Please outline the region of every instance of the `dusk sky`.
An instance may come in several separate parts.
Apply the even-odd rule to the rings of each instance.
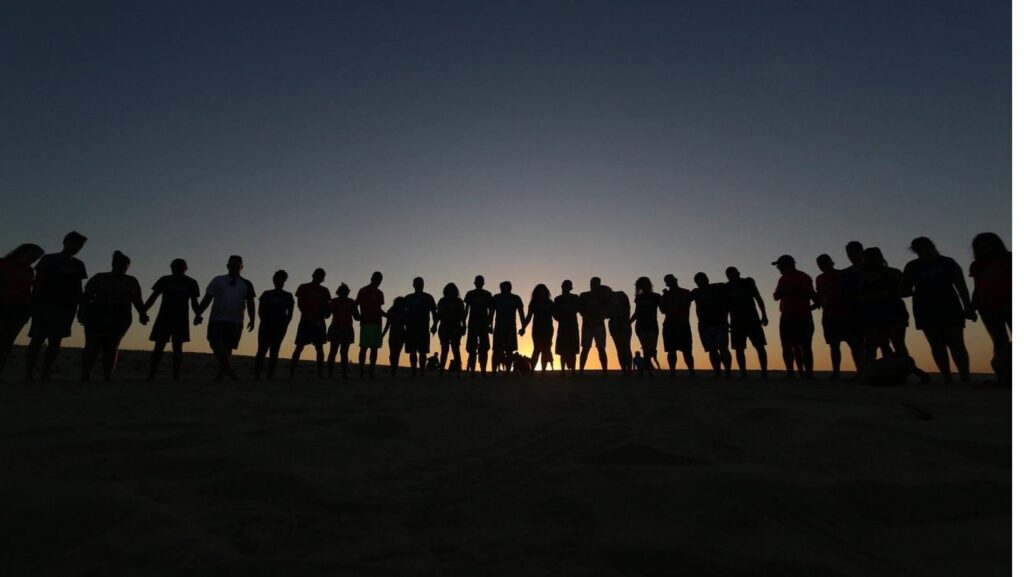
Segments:
[[[344,281],[356,290],[380,269],[386,300],[411,291],[411,278],[422,275],[434,296],[451,280],[465,293],[477,273],[487,276],[489,290],[508,279],[525,301],[538,281],[556,291],[566,277],[582,291],[593,274],[630,295],[635,278],[675,273],[688,288],[699,270],[721,281],[729,264],[755,278],[770,303],[769,352],[773,369],[781,367],[772,261],[784,252],[794,255],[800,269],[816,276],[815,256],[825,251],[845,267],[844,244],[853,239],[881,247],[892,266],[904,267],[911,238],[925,234],[967,270],[971,237],[990,230],[1011,241],[1011,2],[756,2],[705,2],[17,2],[0,7],[0,189],[4,202],[1,251],[31,241],[55,252],[65,232],[76,228],[90,239],[81,256],[91,274],[108,270],[114,249],[125,251],[145,291],[181,256],[203,288],[234,252],[245,257],[245,274],[261,293],[279,267],[288,270],[292,290],[321,265],[332,289]],[[973,369],[987,372],[992,347],[980,324],[968,324]],[[912,328],[908,340],[919,365],[934,369],[922,335]],[[148,348],[149,328],[133,325],[124,347]],[[207,351],[204,328],[194,328],[188,350]],[[828,367],[820,326],[815,335],[818,368]],[[243,338],[241,353],[255,351],[254,333]],[[708,367],[707,356],[694,344],[700,367]],[[294,324],[281,354],[290,355]],[[71,345],[83,342],[78,324]]]

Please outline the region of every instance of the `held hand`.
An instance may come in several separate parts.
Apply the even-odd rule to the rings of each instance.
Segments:
[[[972,309],[970,310],[965,311],[965,318],[970,321],[975,322],[978,320],[978,316],[976,311]]]
[[[253,332],[254,328],[255,328],[255,322],[254,320],[250,320],[248,324],[248,332]]]
[[[762,319],[761,323],[763,327],[767,327],[769,323],[767,317],[762,318]]]
[[[436,325],[432,327],[431,328],[431,334],[436,334],[437,332],[437,327]]]
[[[143,325],[147,325],[149,321],[149,317],[147,314],[143,313],[140,317],[139,319],[141,324]]]
[[[201,325],[203,322],[203,317],[200,315],[196,315],[194,321],[194,325],[197,326]]]
[[[520,336],[524,336],[526,331],[524,327],[522,330],[521,328],[518,332]]]

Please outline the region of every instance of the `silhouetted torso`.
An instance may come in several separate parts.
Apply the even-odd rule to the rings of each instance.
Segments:
[[[517,310],[523,308],[523,303],[521,299],[518,295],[500,293],[493,296],[493,306],[495,313],[495,330],[514,330],[516,325],[516,318]]]
[[[36,284],[34,288],[34,296],[37,302],[54,307],[65,307],[73,309],[78,306],[82,293],[82,281],[87,278],[86,268],[78,258],[58,253],[43,255],[36,266]]]
[[[367,325],[373,325],[382,326],[383,314],[384,297],[381,290],[371,285],[368,285],[361,288],[355,300],[358,304],[361,318],[361,323]]]
[[[331,326],[335,328],[353,329],[354,316],[356,304],[355,300],[348,297],[336,297],[330,300]]]
[[[658,331],[658,313],[662,296],[653,292],[637,294],[634,300],[636,307],[636,329],[637,333],[649,333]]]
[[[289,311],[294,309],[294,298],[291,293],[282,289],[271,289],[263,292],[259,298],[259,315],[262,333],[265,326],[268,330],[277,330],[282,332],[286,329],[290,319]]]
[[[404,303],[399,305],[392,305],[388,310],[386,314],[389,322],[389,330],[388,339],[389,345],[392,349],[399,348],[404,344],[405,338],[405,308]]]
[[[603,327],[606,318],[608,314],[608,291],[603,290],[603,286],[602,289],[583,292],[579,295],[580,313],[584,327]]]
[[[885,267],[878,270],[863,272],[860,301],[862,305],[864,323],[873,326],[899,325],[906,326],[909,320],[909,314],[901,296],[903,288],[902,274],[899,270],[889,267]]]
[[[904,271],[904,280],[912,290],[912,303],[915,321],[918,328],[923,329],[935,326],[964,326],[964,311],[954,285],[954,279],[963,277],[962,268],[952,259],[942,255],[932,258],[917,258],[906,264]]]
[[[780,296],[780,319],[786,320],[793,319],[811,319],[811,300],[814,295],[813,282],[809,275],[801,271],[794,270],[780,275],[776,290],[776,294]]]
[[[301,314],[300,322],[310,322],[321,324],[325,322],[325,317],[328,310],[331,299],[330,291],[324,286],[313,283],[305,283],[298,287],[295,294],[297,305]]]
[[[465,296],[465,304],[469,310],[469,316],[467,322],[467,327],[468,331],[473,332],[485,331],[490,323],[490,308],[492,304],[493,297],[489,291],[481,288],[477,289],[476,288],[467,292]]]
[[[466,308],[463,300],[456,297],[442,297],[437,304],[437,313],[439,325],[439,334],[443,337],[451,338],[460,334],[462,321],[465,317]]]
[[[160,306],[155,322],[159,324],[175,324],[188,321],[191,300],[200,296],[200,290],[197,281],[185,275],[166,275],[159,278],[151,289],[162,296]]]
[[[244,313],[247,299],[256,297],[253,285],[246,279],[228,274],[215,277],[208,285],[206,292],[213,297],[209,322],[225,322],[237,324],[242,324],[244,320]]]
[[[739,278],[725,282],[725,286],[727,305],[730,321],[735,324],[751,325],[758,323],[760,319],[757,311],[755,297],[757,293],[756,284],[752,278]]]
[[[9,322],[15,320],[23,323],[28,317],[32,299],[32,286],[34,282],[34,271],[31,266],[9,258],[0,258],[0,322]]]
[[[631,305],[628,296],[624,293],[614,293],[609,298],[609,315],[608,326],[609,332],[613,335],[624,335],[632,333],[632,327],[630,323],[631,311]]]
[[[437,306],[433,296],[425,292],[413,292],[405,297],[406,317],[405,316],[407,333],[429,331],[431,319],[431,314],[437,312]]]
[[[698,325],[712,326],[728,323],[728,310],[729,298],[725,285],[721,283],[711,283],[707,286],[694,288],[691,293],[695,306]]]
[[[815,280],[815,285],[819,303],[822,310],[822,318],[836,318],[844,316],[848,313],[847,307],[848,303],[843,294],[843,273],[836,270],[831,270],[820,273]]]
[[[681,287],[674,287],[666,290],[662,293],[660,308],[664,315],[664,324],[669,325],[689,323],[691,304],[693,300],[691,291]]]
[[[973,305],[980,311],[995,311],[1006,312],[1011,310],[1012,296],[1012,254],[1008,253],[1004,256],[999,256],[975,261],[970,264],[970,275],[974,280],[975,287],[973,295]]]
[[[124,334],[132,324],[132,303],[141,301],[141,288],[137,280],[132,276],[110,272],[97,273],[89,280],[84,289],[83,321],[87,333]]]
[[[553,323],[555,308],[554,302],[548,299],[542,300],[532,300],[528,308],[533,315],[532,326],[532,335],[535,340],[543,340],[550,343],[554,333],[554,323]]]

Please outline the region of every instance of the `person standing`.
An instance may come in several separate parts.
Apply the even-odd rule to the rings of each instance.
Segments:
[[[736,267],[728,267],[725,272],[727,279],[725,286],[727,298],[732,345],[742,378],[747,378],[745,349],[748,340],[755,350],[758,358],[762,379],[768,378],[766,343],[764,329],[768,324],[765,304],[754,279],[741,277],[740,273]]]
[[[857,355],[858,361],[864,357],[863,353],[865,345],[865,315],[861,299],[864,271],[864,247],[860,241],[849,241],[844,248],[850,265],[840,271],[839,282],[839,293],[845,315],[848,322],[845,328],[852,342],[856,344]],[[864,367],[858,363],[858,372]]]
[[[490,340],[493,296],[490,292],[484,289],[485,280],[482,275],[477,275],[474,280],[474,289],[467,292],[465,297],[466,313],[466,318],[464,322],[467,332],[468,369],[472,377],[478,362],[481,374],[486,372]]]
[[[606,330],[604,321],[608,318],[607,307],[609,289],[602,285],[600,277],[593,277],[590,281],[590,290],[579,294],[580,314],[582,318],[582,336],[580,360],[580,371],[585,370],[589,352],[592,346],[597,349],[603,375],[607,376]]]
[[[970,266],[969,273],[974,280],[974,290],[972,298],[972,307],[976,309],[993,343],[994,354],[993,367],[1001,382],[1009,384],[1011,361],[1010,351],[1011,347],[1010,333],[1012,320],[1012,254],[998,235],[989,232],[976,235],[972,242],[972,248],[974,259]]]
[[[22,244],[0,259],[0,372],[3,371],[17,337],[32,316],[32,288],[35,273],[32,266],[44,253],[42,248],[34,244]]]
[[[666,274],[663,279],[666,287],[663,291],[660,304],[660,310],[664,314],[663,329],[663,343],[667,354],[670,378],[676,376],[677,352],[681,352],[685,363],[688,369],[690,377],[695,377],[694,364],[694,359],[692,351],[692,332],[690,322],[690,312],[692,300],[691,291],[679,287],[677,278],[671,274]]]
[[[653,360],[657,354],[658,328],[658,321],[657,317],[661,302],[661,296],[654,292],[651,280],[647,277],[639,277],[635,283],[636,295],[634,301],[636,306],[630,322],[636,324],[636,331],[643,353],[643,363],[637,371],[637,376],[643,377],[643,370],[647,371],[649,377],[653,378],[654,365]]]
[[[813,379],[813,353],[811,347],[814,329],[812,311],[817,305],[812,279],[805,273],[796,269],[795,259],[789,255],[782,255],[772,263],[781,273],[773,298],[780,303],[780,320],[779,327],[785,367],[789,378],[793,378],[794,374],[793,370],[794,362],[802,379]]]
[[[863,307],[865,344],[861,366],[862,370],[867,368],[868,364],[876,359],[876,353],[880,350],[883,357],[910,357],[905,340],[909,317],[903,298],[906,296],[905,283],[901,271],[889,266],[881,250],[875,246],[864,250],[864,261],[860,301]]]
[[[296,289],[295,298],[300,315],[295,341],[296,347],[292,356],[289,376],[293,377],[302,352],[306,345],[313,345],[316,355],[316,365],[317,377],[322,378],[324,359],[324,345],[327,339],[326,328],[326,319],[329,314],[329,307],[331,299],[330,291],[322,285],[327,273],[321,268],[317,268],[313,273],[311,282],[302,284]]]
[[[573,285],[570,280],[564,280],[561,286],[562,293],[554,298],[554,317],[558,324],[558,330],[555,345],[555,353],[560,356],[561,373],[564,378],[567,367],[573,376],[576,372],[576,359],[580,349],[580,335],[578,318],[580,306],[578,295],[572,293]]]
[[[694,278],[696,287],[691,293],[695,305],[698,322],[698,331],[703,347],[708,354],[716,378],[721,377],[723,367],[727,378],[731,378],[731,357],[729,350],[728,296],[725,285],[721,283],[711,283],[705,273],[699,271]]]
[[[233,351],[239,346],[246,314],[249,320],[247,328],[250,333],[255,329],[255,290],[250,281],[241,277],[243,266],[242,256],[231,255],[227,264],[228,274],[218,276],[211,280],[207,287],[205,295],[199,306],[194,324],[199,325],[203,320],[202,314],[212,305],[207,331],[207,338],[219,365],[216,380],[220,380],[225,376],[234,381],[238,378],[231,365]]]
[[[862,344],[862,319],[856,318],[850,307],[860,298],[856,294],[848,296],[848,292],[844,287],[844,272],[836,270],[834,262],[828,254],[818,255],[816,262],[821,272],[815,280],[815,288],[821,310],[821,323],[825,341],[830,349],[832,372],[831,378],[839,379],[842,355],[841,346],[843,342],[847,343],[853,361],[859,372]]]
[[[327,362],[328,376],[333,378],[335,359],[339,352],[343,379],[347,379],[347,371],[349,363],[349,348],[355,342],[354,321],[358,315],[356,301],[349,297],[350,289],[344,282],[335,291],[336,297],[329,302],[329,313],[331,320],[327,335],[330,345]]]
[[[254,366],[256,381],[261,378],[264,362],[269,354],[266,377],[269,381],[273,378],[279,356],[280,348],[294,313],[295,301],[291,293],[282,289],[288,277],[287,271],[279,270],[272,277],[274,288],[263,292],[259,298],[259,316],[260,322],[258,334],[258,346]]]
[[[504,280],[499,286],[500,292],[492,298],[492,318],[490,323],[493,328],[494,340],[494,354],[492,360],[492,372],[497,374],[499,367],[504,367],[506,373],[511,373],[513,366],[513,353],[517,352],[518,348],[516,319],[518,314],[520,324],[525,324],[524,306],[520,297],[512,293],[512,283]]]
[[[551,350],[554,333],[554,321],[555,305],[551,298],[550,290],[543,284],[538,284],[532,293],[527,315],[519,332],[520,337],[525,335],[526,329],[533,321],[533,330],[531,335],[533,343],[533,351],[530,361],[531,371],[535,370],[539,358],[541,371],[546,371],[549,366],[553,370],[553,358]]]
[[[972,306],[970,294],[961,267],[951,258],[941,255],[932,241],[926,237],[917,237],[911,243],[911,249],[918,257],[906,264],[903,273],[904,281],[911,294],[912,304],[916,327],[923,332],[929,344],[933,357],[945,383],[951,383],[950,356],[956,365],[962,383],[971,382],[968,353],[964,341],[965,319],[976,320],[977,316]]]
[[[102,367],[104,380],[109,382],[117,362],[119,345],[132,322],[132,306],[136,309],[143,325],[149,323],[138,280],[127,274],[131,259],[119,251],[114,251],[112,259],[112,268],[110,272],[96,274],[86,283],[78,313],[80,321],[85,328],[86,339],[81,362],[81,381],[89,381],[91,372],[97,358],[102,357]]]
[[[450,282],[443,289],[442,297],[437,304],[437,311],[431,331],[437,334],[440,341],[441,351],[439,363],[439,376],[443,375],[446,368],[450,371],[454,369],[457,378],[461,374],[462,364],[460,345],[461,338],[466,329],[465,322],[467,314],[465,303],[460,297],[460,292],[456,284]],[[453,360],[452,364],[448,366],[448,357],[450,349]]]
[[[190,324],[189,311],[195,314],[198,309],[200,292],[198,282],[186,275],[187,265],[185,260],[178,258],[172,261],[170,266],[171,274],[160,277],[153,286],[151,294],[145,303],[145,309],[148,313],[159,297],[161,304],[150,334],[150,340],[154,345],[150,360],[148,380],[152,382],[156,377],[162,356],[168,342],[172,344],[172,378],[177,382],[180,378],[180,372],[183,361],[183,344],[190,341]]]
[[[373,379],[377,358],[377,353],[383,342],[383,314],[384,296],[379,287],[384,277],[378,270],[372,274],[370,284],[361,288],[357,295],[358,315],[360,319],[359,354],[359,377],[363,377],[367,353],[369,350],[369,378]]]
[[[609,295],[609,311],[608,330],[616,349],[616,353],[620,368],[624,375],[629,376],[632,372],[632,357],[631,344],[633,333],[631,321],[631,306],[629,296],[624,291],[615,291]]]
[[[383,335],[387,335],[389,347],[391,376],[396,377],[399,363],[405,344],[405,298],[400,296],[394,299],[393,304],[385,314],[387,320],[383,330]]]
[[[43,380],[48,380],[53,366],[59,354],[62,340],[70,335],[82,293],[82,281],[88,278],[84,264],[76,257],[87,241],[86,237],[77,232],[73,231],[64,236],[62,252],[45,255],[39,260],[35,270],[35,279],[32,292],[32,321],[29,332],[30,339],[26,352],[26,380],[34,380],[35,370],[42,345],[46,341],[47,347],[41,374]]]
[[[431,321],[437,322],[437,306],[434,297],[428,293],[424,292],[424,280],[420,277],[416,277],[413,281],[414,292],[405,296],[406,320],[406,351],[409,355],[412,372],[412,376],[424,376],[426,367],[427,356],[430,352]]]

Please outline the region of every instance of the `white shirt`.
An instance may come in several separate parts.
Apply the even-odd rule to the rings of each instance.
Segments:
[[[247,298],[255,298],[255,292],[252,284],[247,280],[241,277],[233,277],[229,274],[214,277],[206,289],[206,294],[213,297],[210,318],[210,322],[229,322],[237,324],[243,324]]]

